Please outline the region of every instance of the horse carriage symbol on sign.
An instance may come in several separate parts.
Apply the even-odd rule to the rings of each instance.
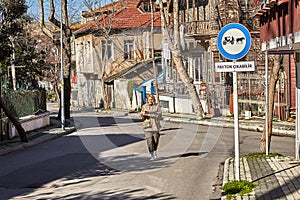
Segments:
[[[226,36],[225,38],[224,36],[223,45],[225,45],[229,44],[234,45],[235,43],[238,44],[243,44],[243,43],[245,39],[245,37],[235,38],[232,36]]]
[[[217,43],[219,51],[224,57],[230,60],[236,60],[241,58],[245,56],[248,52],[250,48],[251,44],[251,37],[249,32],[246,27],[240,24],[235,23],[231,23],[223,27],[220,32],[217,39]]]

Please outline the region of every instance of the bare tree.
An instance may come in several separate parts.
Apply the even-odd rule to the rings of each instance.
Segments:
[[[38,0],[40,9],[40,18],[39,22],[42,29],[45,34],[54,41],[54,43],[59,50],[63,52],[63,61],[64,71],[63,80],[61,80],[62,86],[64,90],[64,108],[65,118],[68,119],[70,118],[70,109],[71,87],[70,79],[71,65],[71,39],[72,33],[69,24],[67,4],[67,0],[61,0],[61,15],[62,21],[59,21],[55,16],[55,8],[54,1],[50,0],[50,11],[48,19],[57,29],[60,29],[62,22],[63,40],[63,49],[61,49],[59,43],[56,39],[57,39],[52,31],[45,25],[45,21],[44,19],[45,15],[44,6],[44,0]],[[60,119],[61,111],[61,105],[60,108],[59,117]]]
[[[277,82],[279,79],[279,74],[281,67],[281,61],[283,57],[282,55],[273,55],[275,56],[271,56],[272,67],[271,68],[269,82],[268,89],[269,93],[265,95],[267,99],[267,95],[269,100],[267,107],[268,105],[268,117],[269,115],[268,122],[268,151],[270,148],[272,134],[273,116],[274,105],[274,101],[276,86]],[[260,145],[260,149],[263,154],[266,150],[266,123],[265,125],[261,136]]]
[[[113,21],[113,17],[115,12],[115,8],[113,2],[110,3],[108,8],[110,11],[109,16],[106,10],[101,11],[103,10],[100,9],[100,12],[96,13],[94,9],[94,6],[98,6],[100,8],[103,6],[103,3],[95,1],[85,0],[84,1],[85,6],[89,9],[90,14],[93,16],[95,24],[96,24],[97,28],[101,34],[105,41],[104,43],[105,47],[106,48],[102,49],[104,57],[100,58],[98,58],[98,61],[102,61],[100,63],[101,65],[99,73],[100,85],[104,109],[110,109],[110,107],[109,96],[105,87],[105,76],[106,68],[108,65],[109,60],[108,55],[108,48]],[[101,25],[100,23],[101,20]]]
[[[174,0],[173,5],[173,21],[169,21],[168,18],[168,9],[165,9],[162,0],[159,0],[160,9],[161,11],[163,31],[164,37],[166,37],[170,49],[172,54],[172,58],[176,67],[176,69],[181,79],[187,88],[194,106],[197,118],[202,119],[204,116],[203,108],[200,101],[195,85],[193,84],[194,80],[188,75],[186,69],[184,65],[182,54],[182,48],[180,44],[179,25],[179,4],[178,0]],[[174,32],[174,37],[171,36],[171,32]],[[171,28],[172,26],[173,24],[173,28]]]

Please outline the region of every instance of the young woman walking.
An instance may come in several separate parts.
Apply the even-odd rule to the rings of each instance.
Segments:
[[[146,100],[146,104],[144,104],[140,113],[143,120],[144,120],[143,125],[144,130],[147,143],[148,150],[151,156],[150,160],[152,161],[156,159],[157,159],[157,150],[160,136],[159,132],[160,128],[160,124],[159,119],[161,118],[162,114],[160,107],[156,102],[155,97],[154,95],[150,94],[148,94]]]

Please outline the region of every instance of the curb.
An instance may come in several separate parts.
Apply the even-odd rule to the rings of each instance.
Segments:
[[[169,116],[165,117],[164,116],[164,121],[182,123],[186,123],[202,125],[209,126],[221,127],[228,128],[234,128],[234,122],[232,122],[225,120],[221,120],[217,119],[216,121],[222,122],[224,123],[219,123],[208,121],[203,120],[203,121],[200,120],[198,121],[194,119],[177,118],[167,117]],[[254,125],[246,125],[239,123],[239,128],[244,130],[260,132],[263,132],[263,127],[259,126],[263,123],[257,123]],[[276,128],[273,127],[272,134],[275,135],[280,136],[295,137],[295,130],[280,130]]]
[[[38,144],[46,142],[71,133],[76,131],[76,129],[75,127],[71,127],[64,130],[51,132],[32,140],[26,143],[20,143],[14,146],[4,149],[0,150],[0,156],[14,152],[20,150],[37,145]]]
[[[234,165],[234,158],[232,157],[228,157],[230,158],[227,158],[224,164],[223,180],[222,187],[227,183],[231,181],[236,180],[234,170],[235,172]],[[241,157],[240,160],[240,180],[245,180],[251,182],[252,182],[252,179],[249,165],[247,160],[245,157]],[[254,188],[251,192],[243,195],[238,194],[238,193],[230,195],[231,197],[229,198],[224,190],[221,190],[221,200],[234,199],[235,199],[256,200],[256,194]]]

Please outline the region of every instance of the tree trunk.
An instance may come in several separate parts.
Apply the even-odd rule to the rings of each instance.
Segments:
[[[154,84],[155,89],[156,99],[156,100],[159,105],[160,103],[159,93],[158,86],[158,79],[157,75],[158,77],[157,67],[155,63],[155,59],[154,46],[154,30],[153,32],[154,24],[154,10],[152,0],[150,0],[151,8],[151,43],[152,49],[151,47],[152,62],[154,77],[155,86]]]
[[[103,102],[104,106],[103,104],[105,110],[111,109],[109,99],[107,92],[105,88],[104,75],[101,80],[101,94]]]
[[[282,57],[281,55],[275,55],[273,59],[273,66],[271,69],[269,81],[269,84],[268,88],[269,92],[268,95],[267,93],[269,101],[267,107],[268,105],[268,117],[269,115],[268,122],[268,150],[270,150],[271,139],[272,133],[272,128],[274,104],[274,100],[276,88],[276,84],[278,80],[279,76],[279,72],[281,67],[281,63]],[[262,153],[266,152],[266,125],[265,123],[264,128],[261,136],[260,145],[260,149]]]
[[[0,98],[0,101],[1,105],[0,105],[6,115],[13,124],[17,130],[21,140],[21,142],[28,142],[28,141],[25,130],[23,128],[19,122],[18,119],[17,119],[11,114],[9,110],[6,106],[5,103],[4,103],[2,98]]]
[[[166,37],[170,49],[172,53],[172,58],[175,64],[176,69],[180,77],[184,84],[187,88],[191,98],[192,103],[194,106],[195,112],[198,119],[203,119],[204,115],[203,109],[196,89],[194,84],[193,83],[193,79],[189,77],[189,76],[184,65],[182,55],[181,57],[181,52],[182,52],[180,44],[179,27],[179,10],[178,6],[179,4],[178,0],[174,0],[173,6],[174,22],[174,42],[172,42],[171,37],[169,34],[170,31],[171,33],[171,29],[167,27],[167,21],[166,16],[168,16],[168,13],[166,9],[164,9],[162,1],[160,0],[159,2],[161,11],[162,21],[162,26],[164,37]]]
[[[64,78],[64,111],[65,119],[70,119],[70,108],[71,104],[70,106],[71,99],[70,96],[71,98],[71,88],[70,77],[68,78]],[[61,96],[60,94],[62,93],[59,93],[59,98],[60,96],[59,101],[60,105],[58,114],[57,118],[60,119],[61,119]]]
[[[58,28],[60,28],[62,22],[63,38],[63,49],[60,49],[60,47],[58,44],[57,47],[61,51],[63,51],[63,63],[64,68],[63,81],[61,81],[64,89],[64,109],[65,119],[69,119],[70,117],[70,111],[71,89],[71,82],[70,78],[71,66],[71,40],[72,34],[71,30],[69,26],[67,5],[67,0],[61,0],[61,5],[62,13],[61,11],[63,21],[58,21],[55,17],[55,7],[53,1],[54,0],[50,0],[50,11],[48,19],[53,24]],[[45,26],[44,19],[44,10],[43,1],[39,0],[40,12],[40,24],[43,31],[49,38],[54,38],[52,32]],[[61,105],[59,110],[58,117],[59,118],[61,118]]]
[[[71,91],[71,80],[70,76],[71,72],[71,55],[72,57],[71,48],[71,40],[72,34],[71,30],[69,26],[68,14],[67,5],[67,0],[62,0],[62,11],[63,21],[60,23],[63,23],[63,39],[64,67],[64,73],[63,77],[64,81],[64,99],[65,99],[64,103],[65,115],[65,119],[70,119],[70,111]]]

